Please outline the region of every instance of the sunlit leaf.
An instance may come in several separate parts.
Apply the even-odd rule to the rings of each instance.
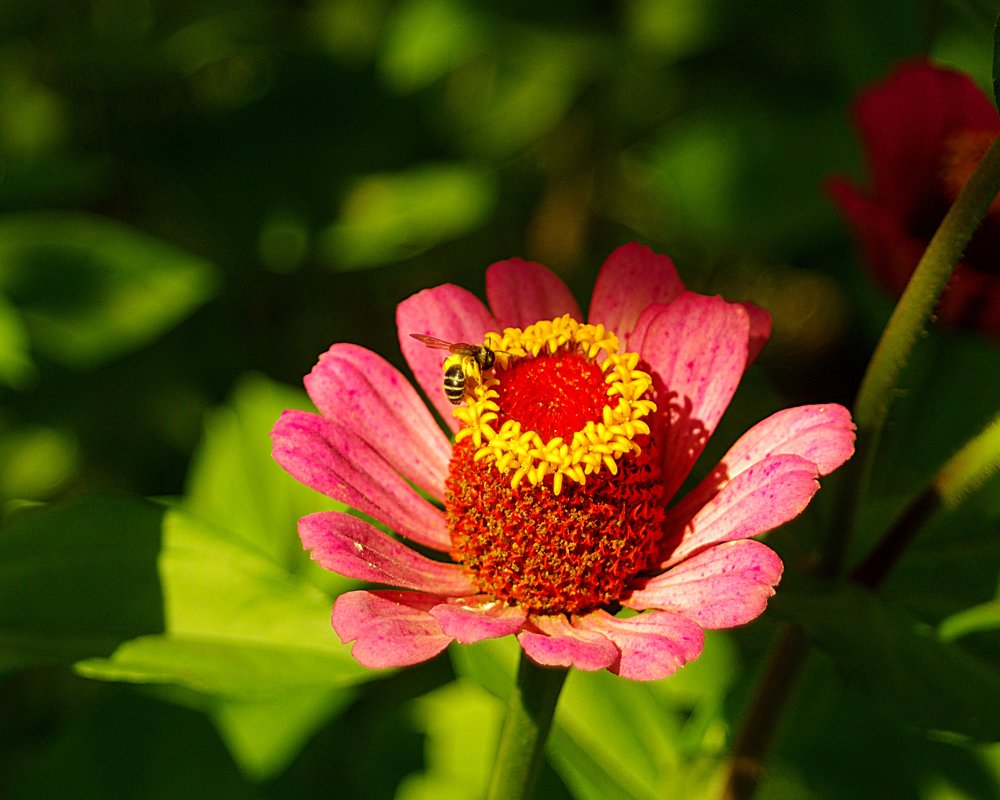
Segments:
[[[328,262],[338,269],[353,269],[375,266],[417,254],[432,246],[460,236],[483,224],[495,202],[494,178],[488,173],[475,167],[459,164],[437,164],[418,167],[403,173],[368,176],[355,185],[345,198],[340,219],[327,228],[324,234],[324,248]]]
[[[174,683],[202,692],[235,697],[266,698],[295,688],[343,686],[371,674],[359,667],[329,628],[330,597],[238,538],[188,514],[141,501],[97,497],[14,513],[0,533],[0,647],[6,656],[26,662],[47,659],[78,663],[79,671],[91,677],[135,682]]]
[[[293,688],[343,686],[371,674],[360,667],[330,629],[330,598],[237,536],[178,510],[171,510],[164,516],[161,549],[157,565],[164,598],[164,633],[140,638],[121,645],[110,658],[88,660],[77,665],[80,672],[90,677],[138,682],[176,683],[203,693],[258,699],[272,697]]]
[[[33,346],[68,365],[87,367],[144,345],[175,324],[213,294],[216,278],[211,263],[116,222],[83,213],[40,212],[0,217],[0,288],[21,312]]]
[[[557,126],[565,117],[584,85],[587,74],[600,68],[600,56],[593,43],[553,33],[519,39],[514,46],[493,54],[492,59],[475,62],[462,76],[463,91],[450,94],[448,112],[470,151],[495,159],[515,152],[534,142]]]
[[[709,638],[704,657],[685,666],[677,675],[652,683],[626,681],[605,671],[592,672],[571,671],[562,695],[550,747],[553,763],[578,798],[620,797],[653,798],[668,795],[693,798],[710,796],[711,780],[719,766],[726,728],[722,715],[723,701],[734,670],[734,654],[728,642],[720,636]]]
[[[954,506],[963,501],[965,497],[980,488],[1000,467],[1000,412],[993,419],[979,434],[968,441],[945,465],[935,478],[934,485],[945,505]]]
[[[428,85],[459,65],[482,46],[480,24],[474,14],[472,6],[452,0],[411,0],[398,6],[389,20],[379,59],[379,66],[388,83],[399,92],[412,92]]]
[[[79,458],[78,446],[71,435],[50,428],[34,426],[23,426],[7,430],[0,429],[0,497],[7,499],[40,500],[47,498],[69,477]]]
[[[0,383],[13,388],[22,388],[35,376],[35,368],[28,352],[28,336],[20,316],[17,311],[1,293],[0,296]]]
[[[200,518],[229,531],[247,547],[265,554],[292,573],[300,573],[334,596],[354,583],[316,567],[303,550],[296,532],[297,519],[311,512],[345,507],[296,482],[281,469],[270,455],[269,431],[283,409],[310,407],[305,392],[271,382],[261,376],[247,376],[238,384],[231,403],[213,412],[206,421],[204,434],[189,472],[185,506]],[[271,777],[284,769],[319,725],[331,717],[354,696],[350,690],[328,685],[331,674],[327,655],[291,654],[276,666],[267,655],[259,662],[247,659],[245,675],[267,687],[277,678],[289,687],[276,696],[268,692],[264,698],[221,697],[209,710],[243,772],[258,779]],[[303,636],[302,643],[306,648],[314,635],[318,644],[340,647],[328,621],[330,602],[325,600],[324,629]],[[203,670],[200,677],[210,682],[199,689],[212,694],[225,693],[228,680],[224,663],[220,686]],[[144,644],[131,658],[119,652],[123,663],[146,657],[149,646],[160,647],[161,641]],[[173,640],[164,656],[180,656],[191,643]]]
[[[297,534],[297,520],[310,513],[325,510],[342,510],[346,507],[295,481],[271,457],[270,430],[284,409],[311,407],[304,391],[275,383],[259,375],[245,376],[237,385],[230,403],[212,412],[206,420],[203,435],[192,461],[183,504],[196,515],[233,533],[295,572],[307,561]]]
[[[1000,631],[1000,598],[968,609],[953,615],[942,622],[939,628],[939,634],[945,641],[953,641],[972,634],[986,632],[995,632]]]

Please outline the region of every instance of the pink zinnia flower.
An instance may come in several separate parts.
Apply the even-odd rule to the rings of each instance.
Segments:
[[[860,93],[854,108],[855,123],[862,137],[872,188],[859,188],[841,177],[830,181],[830,192],[858,237],[866,262],[881,282],[896,295],[901,294],[941,220],[1000,129],[1000,117],[989,98],[966,75],[921,61],[903,64],[883,82]],[[938,305],[939,317],[950,323],[974,326],[1000,337],[1000,200],[996,200],[970,242]]]
[[[587,322],[566,286],[542,265],[511,258],[487,270],[488,307],[462,288],[447,284],[420,292],[398,305],[399,345],[419,384],[455,438],[450,440],[405,377],[378,355],[353,344],[334,344],[304,381],[320,414],[286,410],[273,429],[274,456],[296,479],[358,510],[439,557],[431,558],[355,516],[336,512],[315,513],[299,521],[302,541],[323,568],[394,589],[350,591],[336,599],[331,624],[359,662],[371,668],[407,665],[429,659],[450,644],[515,634],[527,655],[539,664],[610,670],[627,678],[647,680],[667,676],[701,653],[705,630],[743,625],[761,614],[783,571],[774,551],[753,538],[799,515],[819,488],[817,478],[835,469],[853,453],[853,425],[847,410],[836,404],[785,409],[750,429],[686,497],[674,499],[726,408],[747,365],[767,338],[771,320],[761,309],[687,291],[669,259],[632,243],[610,254],[597,280]],[[482,372],[465,358],[467,380],[462,405],[451,406],[442,391],[442,353],[410,337],[415,333],[454,342],[485,343],[496,352],[496,365]]]

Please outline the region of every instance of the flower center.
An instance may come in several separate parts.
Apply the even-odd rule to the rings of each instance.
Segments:
[[[653,380],[637,367],[638,354],[618,352],[618,338],[601,327],[578,323],[569,316],[487,336],[487,346],[496,352],[496,367],[466,386],[466,405],[454,409],[463,426],[457,434],[446,489],[446,512],[452,540],[452,556],[470,570],[482,592],[538,613],[577,613],[597,607],[614,608],[630,578],[645,567],[662,523],[662,491],[649,428],[642,418],[656,409],[649,396]]]

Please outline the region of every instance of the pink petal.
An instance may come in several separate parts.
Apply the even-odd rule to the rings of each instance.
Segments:
[[[398,591],[352,591],[338,597],[333,608],[332,626],[345,644],[355,640],[352,655],[363,667],[380,668],[407,666],[425,661],[443,651],[452,639],[442,632],[428,610],[441,602],[440,597],[412,592]]]
[[[401,350],[417,381],[448,427],[456,432],[460,424],[452,414],[453,407],[443,393],[443,373],[441,366],[448,351],[432,349],[411,337],[412,333],[432,336],[448,342],[482,343],[487,332],[497,331],[497,324],[484,305],[475,295],[455,285],[445,284],[418,292],[400,303],[397,308],[396,320]]]
[[[394,469],[438,500],[443,500],[443,489],[452,450],[447,438],[409,381],[394,367],[378,355],[357,345],[340,343],[334,345],[324,354],[304,381],[310,397],[323,415],[350,427],[384,457]]]
[[[681,614],[706,629],[728,628],[748,622],[762,613],[782,574],[783,566],[777,554],[765,545],[755,540],[740,540],[727,542],[711,547],[684,561],[666,572],[647,581],[642,587],[632,592],[624,605],[636,609],[661,609]]]
[[[634,243],[620,246],[608,256],[596,280],[592,295],[588,319],[593,324],[602,323],[608,329],[617,334],[628,349],[634,349],[629,343],[629,338],[643,309],[652,304],[668,304],[684,291],[684,287],[670,258],[653,252],[650,248]]]
[[[661,303],[659,304],[652,304],[643,309],[636,320],[635,325],[631,333],[627,338],[627,345],[624,349],[641,352],[642,345],[645,340],[648,329],[670,305]]]
[[[546,666],[571,666],[590,671],[611,667],[618,659],[618,649],[607,637],[600,633],[575,629],[563,615],[534,616],[530,619],[537,631],[523,630],[518,634],[518,639],[525,653],[537,663]]]
[[[695,659],[701,654],[704,644],[704,633],[698,625],[683,616],[665,612],[652,612],[621,620],[601,610],[585,615],[576,621],[576,626],[582,629],[598,631],[612,641],[620,650],[620,662],[609,669],[622,677],[634,680],[656,680],[671,675],[687,662]]]
[[[750,334],[748,348],[748,364],[754,362],[768,341],[771,332],[772,322],[770,313],[750,302],[741,303],[749,315],[750,327]]]
[[[321,416],[301,411],[284,411],[272,431],[274,458],[297,480],[372,517],[414,541],[442,551],[450,548],[450,537],[447,531],[443,512],[420,496],[377,451],[351,431]]]
[[[515,258],[491,264],[486,273],[486,292],[488,303],[501,328],[511,327],[524,328],[540,320],[550,320],[568,313],[576,320],[582,321],[583,317],[575,298],[560,278],[543,265]]]
[[[844,463],[854,452],[855,427],[848,409],[836,404],[800,406],[779,411],[754,426],[738,440],[713,470],[669,512],[667,527],[688,519],[730,481],[755,463],[769,456],[781,454],[797,455],[816,464],[819,475],[827,475]]]
[[[684,526],[681,540],[670,556],[666,566],[676,564],[708,546],[731,540],[749,538],[769,531],[793,519],[803,511],[819,487],[817,467],[814,463],[796,455],[773,455],[760,461],[738,475],[731,481]]]
[[[364,521],[348,514],[337,512],[321,512],[306,516],[299,521],[299,533],[304,547],[311,551],[311,557],[327,570],[362,580],[441,595],[458,596],[474,593],[478,590],[458,564],[434,561],[423,556]]]
[[[748,313],[742,305],[729,303],[720,298],[685,292],[669,305],[659,309],[656,314],[641,321],[644,328],[639,351],[652,371],[657,391],[658,415],[670,420],[661,446],[665,455],[663,469],[666,499],[670,498],[685,478],[700,454],[726,408],[746,367],[750,326]]]
[[[467,598],[437,605],[430,612],[446,634],[461,643],[466,644],[490,638],[498,638],[515,633],[523,627],[527,615],[523,608],[507,606],[494,602],[481,605],[467,604],[476,598]]]

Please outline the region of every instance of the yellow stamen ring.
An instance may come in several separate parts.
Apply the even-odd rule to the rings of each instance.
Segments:
[[[582,324],[565,315],[550,321],[540,321],[524,329],[506,328],[502,334],[488,333],[485,344],[496,352],[495,370],[503,374],[513,359],[534,358],[542,354],[577,353],[599,366],[607,386],[608,403],[603,407],[601,420],[590,420],[567,441],[559,435],[545,442],[534,430],[523,431],[520,422],[509,418],[497,429],[495,424],[499,417],[499,378],[492,372],[480,375],[478,369],[467,387],[466,405],[456,407],[453,413],[464,425],[456,434],[456,443],[470,436],[476,448],[474,460],[491,459],[502,474],[511,473],[511,485],[515,490],[525,478],[533,487],[542,484],[547,475],[551,475],[553,493],[559,495],[565,478],[583,486],[587,476],[605,469],[617,475],[617,461],[626,454],[639,455],[640,447],[635,441],[635,436],[650,434],[649,426],[641,419],[656,410],[655,402],[642,398],[652,387],[652,376],[637,368],[639,357],[636,353],[618,353],[619,338],[601,325]]]

